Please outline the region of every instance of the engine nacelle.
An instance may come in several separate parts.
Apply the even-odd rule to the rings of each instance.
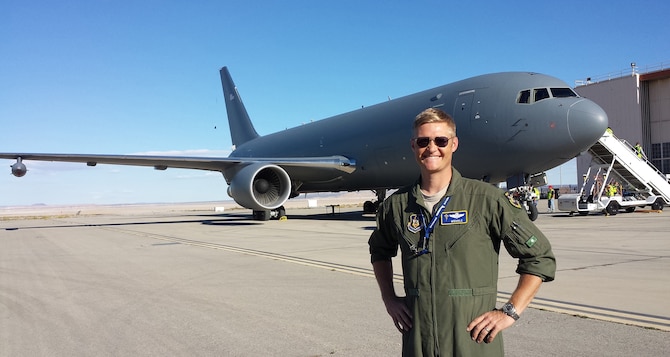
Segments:
[[[280,166],[258,163],[247,166],[241,169],[232,179],[228,189],[228,194],[241,206],[255,210],[273,210],[283,205],[288,199],[291,192],[291,181],[289,175]]]
[[[11,173],[16,177],[22,177],[27,173],[27,169],[25,165],[22,162],[21,158],[18,158],[16,163],[12,165],[11,166]]]

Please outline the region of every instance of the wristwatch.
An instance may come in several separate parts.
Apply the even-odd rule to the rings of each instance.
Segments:
[[[515,308],[513,304],[509,302],[507,302],[501,307],[500,311],[513,318],[516,322],[520,317],[517,313]]]

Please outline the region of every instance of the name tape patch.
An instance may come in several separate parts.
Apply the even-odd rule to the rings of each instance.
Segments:
[[[440,224],[443,225],[464,224],[468,223],[468,213],[467,209],[462,211],[454,211],[446,212],[442,213],[441,218]]]

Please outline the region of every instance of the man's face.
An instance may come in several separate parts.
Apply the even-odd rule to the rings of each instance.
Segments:
[[[414,137],[411,142],[411,146],[417,161],[420,166],[422,173],[435,173],[440,172],[446,169],[451,169],[452,155],[456,150],[458,146],[458,139],[454,134],[453,130],[445,123],[429,123],[420,126],[416,131]],[[435,137],[446,137],[450,139],[445,147],[439,147],[435,142]],[[426,137],[431,139],[426,147],[422,148],[417,144],[415,138]]]

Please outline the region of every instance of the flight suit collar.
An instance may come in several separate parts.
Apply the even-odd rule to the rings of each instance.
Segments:
[[[452,167],[452,174],[451,181],[445,195],[448,196],[453,196],[457,189],[460,185],[462,180],[462,176],[458,170]],[[421,177],[420,175],[415,183],[412,192],[413,195],[416,199],[417,203],[423,207],[425,207],[423,200],[423,196],[421,192]]]

